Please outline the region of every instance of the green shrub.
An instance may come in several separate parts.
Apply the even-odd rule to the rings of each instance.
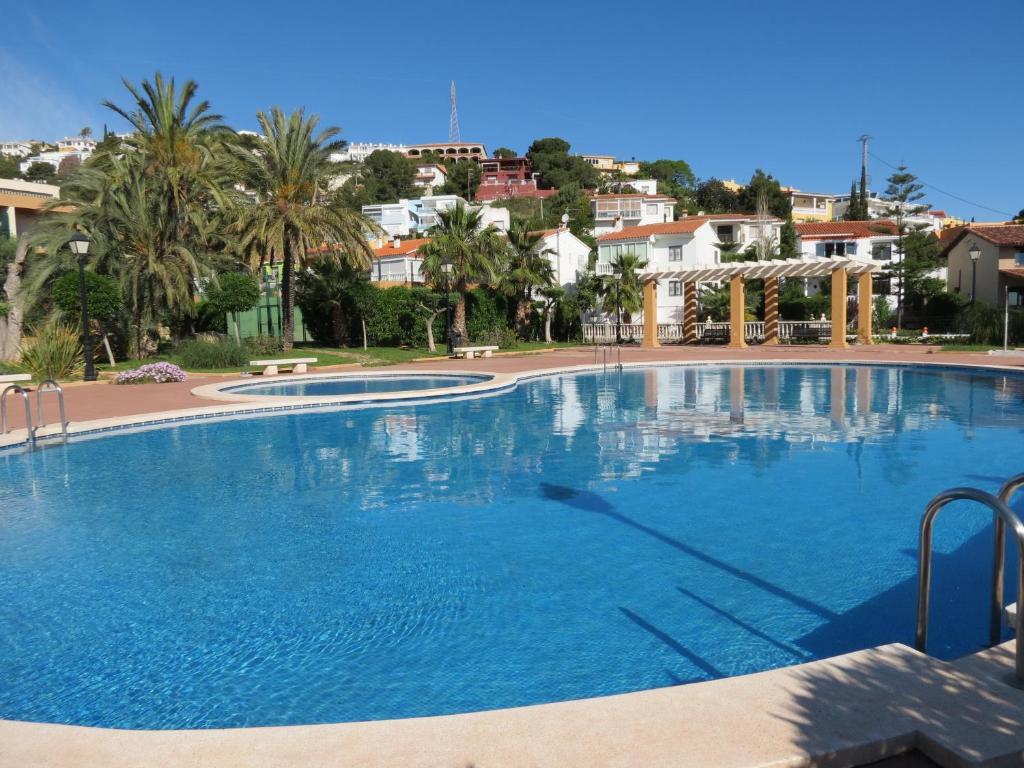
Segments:
[[[467,315],[466,326],[468,341],[475,343],[490,333],[509,327],[508,319],[509,313],[508,301],[505,296],[489,288],[480,287],[470,291],[467,295]]]
[[[518,335],[510,328],[506,327],[502,327],[483,332],[473,339],[472,343],[480,345],[497,345],[501,350],[512,349],[518,346],[519,342]]]
[[[282,342],[279,337],[269,336],[259,336],[243,338],[243,345],[249,352],[258,357],[263,356],[276,355],[282,351]]]
[[[246,365],[250,357],[250,351],[246,346],[238,344],[233,340],[210,341],[202,340],[188,340],[180,343],[175,350],[175,356],[182,366],[187,369],[215,369],[240,367]]]
[[[1003,314],[995,308],[985,302],[977,301],[962,308],[957,318],[958,332],[969,334],[971,343],[980,344],[996,344],[1002,340],[1003,328]]]
[[[123,306],[122,292],[117,282],[112,278],[87,271],[85,275],[87,302],[90,317],[103,321],[114,320],[119,314]],[[77,272],[67,272],[54,282],[51,293],[54,303],[75,322],[79,321],[81,308],[79,276]]]
[[[82,345],[77,330],[66,324],[59,322],[53,322],[31,329],[19,348],[20,368],[33,376],[35,380],[40,381],[51,378],[59,380],[71,378],[81,374],[84,366]]]

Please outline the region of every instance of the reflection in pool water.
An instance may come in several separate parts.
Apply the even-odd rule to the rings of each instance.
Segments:
[[[322,397],[361,394],[376,394],[392,392],[436,389],[476,384],[488,380],[491,376],[471,375],[383,375],[322,377],[296,380],[286,380],[269,383],[246,384],[228,388],[222,391],[253,396],[317,396]]]
[[[440,714],[600,695],[751,672],[912,637],[918,520],[927,498],[957,483],[993,489],[1019,466],[1024,397],[1022,378],[948,370],[851,367],[674,368],[540,378],[498,397],[361,411],[330,411],[187,425],[0,457],[0,717],[123,727],[165,728],[289,724]],[[932,634],[934,651],[953,657],[985,641],[989,516],[971,507],[952,507],[938,528]]]

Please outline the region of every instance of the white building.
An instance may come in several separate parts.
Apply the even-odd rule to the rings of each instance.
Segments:
[[[332,153],[329,159],[334,162],[365,162],[366,158],[375,151],[387,151],[401,154],[405,154],[408,148],[405,144],[378,143],[374,142],[357,142],[348,144],[341,152]]]
[[[44,163],[52,166],[55,171],[58,171],[62,162],[66,159],[71,158],[77,158],[81,162],[85,162],[91,155],[93,151],[53,151],[43,152],[26,158],[19,163],[19,170],[24,174],[34,163]]]
[[[567,288],[577,282],[577,275],[585,271],[588,265],[591,249],[587,244],[574,235],[565,225],[555,229],[543,230],[542,250],[549,251],[547,255],[555,275],[555,283],[563,288]]]
[[[911,226],[921,226],[935,232],[941,230],[945,215],[939,216],[933,215],[929,209],[931,205],[917,203],[907,205],[912,209],[923,209],[904,218]],[[870,219],[882,219],[890,217],[888,211],[894,203],[881,199],[877,193],[868,192],[868,214]],[[850,205],[850,195],[846,194],[836,198],[832,206],[833,215],[836,220],[842,219]]]
[[[620,192],[624,190],[631,190],[644,195],[651,196],[657,195],[657,179],[631,179],[629,180],[619,180],[607,182],[605,185],[610,192]]]
[[[444,184],[447,178],[447,170],[443,165],[435,164],[423,164],[416,166],[416,176],[414,182],[417,187],[421,187],[429,194]]]
[[[0,155],[11,157],[23,157],[29,155],[32,150],[32,146],[33,142],[27,141],[5,141],[0,143]]]
[[[807,222],[794,224],[798,237],[798,249],[802,257],[844,257],[877,264],[883,268],[899,261],[901,257],[896,246],[897,237],[894,224],[886,220],[862,221]],[[874,273],[874,295],[890,296],[889,302],[894,304],[893,287],[888,273],[881,271]],[[820,280],[816,278],[807,278],[807,292],[813,295],[820,291]]]
[[[67,153],[72,152],[92,154],[99,142],[91,137],[81,136],[74,137],[66,137],[57,141],[56,145],[59,152]]]
[[[499,231],[507,231],[510,223],[510,214],[508,209],[488,206],[472,206],[462,198],[456,195],[426,196],[411,200],[403,199],[396,203],[367,205],[362,207],[362,213],[375,222],[385,231],[388,237],[404,237],[429,231],[439,223],[438,213],[455,208],[459,204],[481,212],[482,226],[494,225]]]
[[[405,240],[395,236],[390,242],[374,249],[374,256],[370,271],[370,280],[382,287],[402,285],[410,287],[425,284],[425,278],[421,270],[423,258],[419,249],[430,241],[428,237]]]
[[[723,252],[735,248],[735,252],[741,253],[753,247],[762,233],[778,242],[783,221],[777,219],[759,220],[754,214],[718,214],[689,216],[676,221],[628,227],[598,236],[597,274],[612,274],[612,262],[625,253],[632,253],[647,262],[646,271],[671,271],[687,267],[712,266],[721,262]],[[658,286],[657,301],[659,323],[680,323],[683,318],[683,287],[681,281],[671,279]]]
[[[675,198],[660,194],[611,193],[594,195],[591,201],[591,209],[595,220],[594,235],[598,236],[623,228],[671,222],[674,216]]]

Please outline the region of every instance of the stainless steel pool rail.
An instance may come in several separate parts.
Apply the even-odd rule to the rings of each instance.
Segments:
[[[932,538],[935,519],[940,511],[951,502],[961,500],[979,503],[989,508],[994,513],[994,550],[990,604],[989,645],[994,646],[1001,640],[1005,574],[1005,539],[1007,526],[1011,530],[1016,540],[1019,554],[1018,571],[1018,607],[1024,594],[1024,524],[1009,506],[1009,502],[1018,489],[1024,486],[1024,472],[1007,480],[996,496],[978,489],[963,487],[950,489],[937,495],[926,506],[920,525],[919,570],[915,640],[916,650],[927,653],[927,643],[932,567]],[[1024,682],[1024,612],[1018,608],[1015,631],[1015,673],[1018,681]]]
[[[605,344],[594,344],[594,364],[596,365],[598,361],[598,351],[601,351],[603,371],[607,372],[609,362],[615,360],[617,355],[617,362],[613,362],[614,368],[621,372],[623,369],[621,357],[621,345]]]
[[[24,402],[26,429],[27,434],[26,439],[26,444],[30,450],[35,444],[35,433],[32,427],[31,409],[30,405],[28,392],[22,387],[16,384],[9,384],[0,395],[0,434],[6,434],[11,431],[8,427],[7,412],[7,397],[12,394],[21,395]]]
[[[57,396],[62,439],[66,443],[68,439],[68,422],[65,415],[65,407],[63,390],[60,384],[56,381],[52,379],[46,379],[36,388],[37,414],[37,423],[32,431],[34,436],[41,427],[45,426],[43,406],[43,394],[47,392],[54,392]]]

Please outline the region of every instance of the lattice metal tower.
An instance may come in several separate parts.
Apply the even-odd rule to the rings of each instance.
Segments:
[[[450,89],[450,115],[449,142],[456,143],[461,142],[457,108],[457,97],[455,84],[453,79]]]

